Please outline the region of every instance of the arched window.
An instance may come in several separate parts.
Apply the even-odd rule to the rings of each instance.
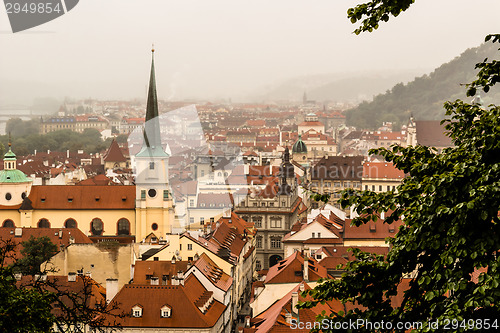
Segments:
[[[130,233],[130,225],[129,220],[125,218],[122,218],[118,220],[117,229],[118,229],[117,232],[118,235],[129,235]]]
[[[70,218],[66,220],[64,224],[65,228],[77,228],[77,223],[75,219]]]
[[[91,223],[91,232],[93,236],[98,236],[102,235],[103,231],[103,224],[102,220],[98,218],[94,218]]]
[[[38,224],[38,228],[50,228],[50,223],[47,219],[43,218],[39,220]]]
[[[15,225],[13,221],[9,219],[8,219],[4,221],[2,225],[2,227],[15,227]]]

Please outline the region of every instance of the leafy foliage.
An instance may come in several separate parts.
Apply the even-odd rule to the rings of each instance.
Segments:
[[[121,317],[125,314],[116,312],[118,305],[111,307],[106,307],[105,301],[99,302],[95,296],[102,289],[95,281],[86,277],[77,277],[76,282],[69,282],[65,279],[46,275],[50,271],[43,265],[36,267],[38,263],[48,259],[58,250],[48,237],[36,238],[31,237],[28,241],[22,243],[24,247],[21,253],[25,256],[10,265],[5,264],[15,258],[13,254],[17,245],[13,241],[0,239],[0,332],[51,332],[53,327],[57,327],[58,332],[81,332],[84,326],[90,327],[96,332],[108,332],[117,331],[117,322],[108,323],[114,326],[110,328],[105,326],[103,314],[109,315],[107,319]],[[21,280],[15,279],[21,272],[24,276]]]
[[[23,257],[16,262],[15,267],[16,272],[26,275],[42,274],[41,265],[57,253],[58,249],[56,245],[51,242],[50,238],[46,237],[47,236],[36,238],[31,235],[30,239],[21,243],[23,247],[21,251]]]
[[[23,121],[18,118],[12,118],[7,122],[6,133],[10,132],[13,146],[17,155],[26,155],[34,152],[35,150],[40,151],[62,151],[71,150],[69,151],[83,150],[88,153],[96,153],[108,149],[111,139],[103,141],[100,132],[96,129],[86,129],[81,133],[76,132],[69,130],[64,130],[56,131],[45,134],[38,134],[38,123],[34,121]],[[7,146],[9,138],[6,134],[5,136],[0,136],[0,142]]]
[[[356,35],[366,31],[371,32],[379,27],[380,21],[387,22],[391,16],[397,17],[402,12],[408,9],[416,0],[373,0],[366,3],[361,4],[349,9],[347,13],[351,23],[355,23],[361,20],[361,25],[354,32]]]
[[[446,149],[440,154],[433,148],[421,146],[381,148],[370,151],[382,156],[409,175],[398,188],[397,192],[344,191],[340,201],[343,207],[354,205],[360,217],[352,221],[356,226],[376,219],[379,212],[392,210],[391,214],[384,222],[390,224],[399,219],[404,222],[395,237],[388,240],[391,248],[386,258],[354,250],[357,260],[347,264],[341,279],[326,281],[306,293],[316,300],[303,303],[299,307],[311,307],[320,302],[335,299],[352,306],[339,313],[323,314],[318,320],[326,318],[334,322],[365,320],[372,322],[421,322],[423,327],[415,331],[441,331],[446,320],[494,320],[500,318],[500,139],[500,107],[493,105],[486,107],[457,100],[445,103],[446,128],[456,147]],[[374,16],[364,21],[361,31],[372,31],[380,20],[387,20],[389,14],[395,15],[389,4],[394,5],[402,11],[414,1],[380,1],[357,6],[359,12]],[[468,86],[468,93],[473,96],[478,88],[486,92],[499,81],[500,70],[498,62],[486,60],[476,66],[480,71],[476,80]],[[401,302],[395,304],[390,301],[405,277],[411,280]],[[384,326],[377,331],[390,332],[406,330]],[[468,325],[460,325],[453,330],[459,332],[470,330]],[[500,35],[493,35],[486,38],[500,43]],[[440,322],[439,328],[432,327],[429,322]],[[375,331],[365,327],[355,331]],[[379,8],[369,7],[379,3]]]

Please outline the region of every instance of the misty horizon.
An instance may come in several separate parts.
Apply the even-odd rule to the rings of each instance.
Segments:
[[[346,17],[346,9],[360,2],[351,0],[340,3],[324,0],[314,2],[292,1],[237,3],[225,0],[172,2],[168,1],[152,1],[146,4],[136,1],[105,1],[89,0],[80,3],[70,12],[55,20],[23,32],[12,34],[5,11],[0,11],[0,42],[3,52],[0,62],[0,105],[13,103],[27,105],[37,98],[49,97],[62,100],[66,97],[77,99],[124,100],[145,99],[151,56],[151,43],[155,45],[155,62],[157,73],[158,97],[163,100],[231,100],[235,102],[266,102],[270,91],[291,85],[290,91],[281,92],[285,99],[300,100],[303,93],[335,80],[371,76],[387,77],[386,81],[347,99],[360,101],[391,88],[395,83],[411,81],[415,76],[426,74],[459,55],[468,48],[480,46],[486,34],[495,32],[496,13],[500,10],[500,2],[489,0],[476,2],[451,0],[437,2],[418,0],[410,11],[381,26],[377,31],[356,36],[352,32],[355,28]],[[481,10],[482,6],[489,9],[476,16],[470,14]]]

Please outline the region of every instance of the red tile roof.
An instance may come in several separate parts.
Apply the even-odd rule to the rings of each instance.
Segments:
[[[101,174],[84,180],[79,182],[76,184],[74,185],[84,185],[88,186],[103,185],[112,185],[113,183],[108,177],[103,174]]]
[[[202,253],[198,260],[194,265],[198,270],[210,280],[215,286],[224,291],[228,291],[232,284],[233,280],[229,275],[224,272],[204,253]]]
[[[363,224],[358,227],[354,226],[351,226],[352,219],[347,219],[344,228],[344,234],[343,236],[344,240],[357,239],[378,239],[383,240],[388,237],[393,237],[397,232],[402,223],[401,221],[396,221],[391,224],[387,224],[379,218],[376,222],[371,221],[367,223]]]
[[[18,238],[15,234],[16,228],[7,227],[0,227],[0,239],[5,240],[9,239],[13,241],[17,244],[19,244],[30,239],[32,236],[36,238],[43,237],[48,237],[52,243],[60,247],[62,246],[67,247],[73,242],[76,244],[89,244],[93,242],[82,232],[76,228],[17,228],[21,235]],[[22,247],[21,245],[15,247],[16,248],[10,261],[17,259],[22,257],[21,253]]]
[[[171,278],[176,275],[180,271],[185,272],[188,268],[188,261],[175,261],[172,265],[172,261],[136,261],[134,271],[133,284],[150,284],[151,280],[146,278],[148,275],[159,278],[159,282],[161,285],[163,276],[170,276],[166,281],[169,286],[171,283]]]
[[[127,160],[125,156],[123,154],[116,140],[114,139],[113,139],[110,145],[110,146],[106,152],[103,157],[104,162],[126,162]]]
[[[297,251],[287,258],[281,261],[277,264],[269,268],[268,273],[264,282],[265,284],[272,283],[297,283],[303,281],[303,272],[304,258],[301,253]],[[313,258],[308,258],[309,276],[309,281],[315,281],[321,278],[327,278],[328,276],[326,269],[318,264],[318,262]]]
[[[391,179],[402,180],[405,176],[404,172],[398,169],[394,166],[392,162],[365,162],[363,165],[363,178],[376,179]]]
[[[453,146],[451,138],[445,135],[445,131],[444,125],[441,125],[439,120],[428,120],[426,121],[415,121],[416,129],[417,143],[421,145],[427,146],[438,147],[449,147]]]
[[[31,204],[34,209],[41,210],[47,209],[54,210],[78,210],[87,209],[96,210],[107,209],[124,210],[135,209],[135,186],[126,186],[124,185],[111,187],[106,185],[84,186],[46,185],[41,185],[37,186],[33,186],[28,197],[31,201]],[[15,206],[0,206],[0,209],[18,209],[21,205]]]
[[[119,310],[130,314],[132,309],[136,304],[142,307],[142,317],[133,317],[129,315],[123,318],[116,318],[118,324],[124,327],[149,328],[147,327],[178,328],[189,329],[213,327],[226,309],[224,305],[214,299],[204,314],[197,305],[204,301],[209,292],[198,280],[194,275],[189,275],[185,282],[184,286],[180,285],[172,286],[158,286],[129,284],[124,286],[115,297],[108,307],[118,304]],[[160,309],[166,305],[171,308],[171,316],[167,318],[160,317]],[[112,322],[115,318],[105,317],[107,321]]]
[[[252,320],[255,324],[253,327],[257,333],[280,332],[292,332],[309,333],[310,329],[296,329],[292,330],[289,324],[286,323],[286,314],[292,313],[292,292],[298,292],[299,294],[298,300],[301,302],[313,300],[308,296],[305,298],[300,295],[300,284],[295,287],[282,298],[276,302],[265,311]],[[324,311],[327,313],[343,311],[345,309],[339,301],[333,300],[335,301],[329,301],[324,304],[321,303],[310,309],[298,309],[298,315],[301,322],[314,322],[317,316]],[[304,282],[304,290],[310,290],[311,288]]]

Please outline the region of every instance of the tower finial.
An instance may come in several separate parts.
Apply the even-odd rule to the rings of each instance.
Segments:
[[[10,148],[12,144],[11,141],[11,133],[9,130],[9,139],[8,144],[9,148]]]
[[[154,46],[154,42],[152,45],[152,53],[156,52],[155,51]]]

